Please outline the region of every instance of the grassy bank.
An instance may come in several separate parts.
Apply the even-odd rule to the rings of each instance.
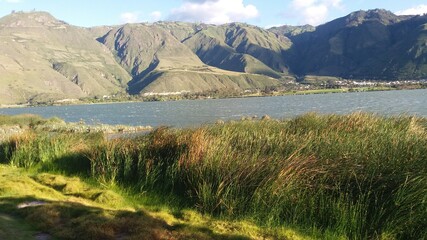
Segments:
[[[307,114],[290,120],[278,121],[272,120],[232,122],[206,126],[195,129],[178,129],[159,128],[148,135],[133,139],[123,139],[107,140],[102,134],[84,133],[70,135],[69,133],[53,134],[30,131],[12,137],[0,145],[0,161],[10,166],[27,168],[37,172],[52,172],[92,179],[106,186],[127,190],[130,195],[145,196],[145,205],[164,203],[173,206],[175,217],[182,215],[181,209],[192,209],[230,222],[243,220],[255,223],[273,239],[285,236],[273,231],[285,227],[290,227],[315,238],[373,239],[427,239],[427,231],[423,226],[427,226],[427,120],[413,117],[383,117],[359,113],[344,116]],[[163,196],[156,199],[148,196]]]
[[[145,206],[141,205],[147,200],[114,187],[107,187],[90,181],[86,181],[81,177],[68,177],[58,174],[32,172],[8,166],[0,165],[0,239],[4,240],[65,239],[98,239],[102,240],[125,239],[219,239],[242,240],[254,238],[259,239],[286,239],[290,236],[297,236],[292,239],[301,239],[301,235],[287,229],[283,229],[278,233],[270,233],[250,223],[241,221],[223,221],[203,216],[192,209],[174,209],[158,204],[154,206]]]
[[[37,115],[29,114],[23,114],[21,115],[0,115],[0,142],[3,141],[11,136],[17,135],[28,130],[38,133],[60,133],[64,134],[79,133],[102,133],[111,137],[116,137],[124,134],[136,134],[152,130],[152,127],[148,126],[130,126],[122,125],[92,124],[88,125],[82,121],[75,123],[69,122],[65,122],[61,119],[55,117],[48,119],[43,118]]]

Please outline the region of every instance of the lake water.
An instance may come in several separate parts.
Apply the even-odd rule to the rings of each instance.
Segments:
[[[177,127],[188,127],[223,120],[239,119],[246,116],[259,116],[267,115],[279,119],[292,117],[309,112],[344,114],[358,111],[371,112],[386,115],[392,115],[407,114],[427,117],[427,89],[420,90],[409,90],[374,92],[346,93],[303,95],[296,95],[271,97],[225,99],[189,100],[162,102],[145,102],[81,105],[0,109],[0,114],[14,114],[29,113],[36,114],[46,117],[59,117],[69,122],[77,122],[82,120],[89,124],[103,123],[108,124],[147,125],[155,127],[163,125]]]

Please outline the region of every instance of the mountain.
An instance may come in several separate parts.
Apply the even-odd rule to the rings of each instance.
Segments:
[[[368,11],[358,11],[319,26],[313,32],[306,32],[289,37],[294,44],[291,51],[294,57],[290,64],[292,70],[299,75],[324,75],[348,78],[393,80],[394,79],[418,79],[427,77],[427,16],[398,16],[386,10],[376,9]]]
[[[44,101],[53,99],[76,98],[107,95],[119,92],[123,92],[127,83],[132,77],[116,62],[111,52],[103,45],[95,41],[87,29],[73,26],[56,19],[46,12],[33,12],[31,13],[14,13],[0,19],[0,77],[0,103],[22,103],[30,101]]]
[[[310,25],[306,24],[308,25],[297,26],[285,25],[282,26],[269,28],[268,30],[279,35],[283,35],[289,38],[293,37],[294,36],[299,35],[306,32],[311,32],[315,31],[316,28],[314,26]]]
[[[110,49],[118,58],[120,64],[131,74],[133,78],[129,85],[129,91],[131,94],[150,93],[198,92],[212,90],[230,89],[242,91],[246,89],[263,88],[270,86],[279,85],[279,81],[268,76],[236,72],[229,71],[209,66],[202,62],[198,56],[185,44],[180,41],[176,36],[185,37],[184,31],[175,32],[175,35],[165,28],[156,24],[125,24],[127,25],[117,27],[111,30],[104,36],[98,39],[102,43]]]
[[[223,91],[242,91],[281,85],[283,80],[295,76],[324,76],[372,80],[427,79],[427,16],[398,16],[386,10],[376,9],[367,11],[358,11],[319,26],[284,26],[265,29],[242,23],[215,25],[199,23],[165,22],[131,24],[85,28],[70,25],[57,19],[45,12],[13,13],[0,19],[0,104],[10,104],[113,95],[118,93],[141,94],[172,94],[184,92]]]
[[[159,22],[156,25],[170,32],[175,38],[183,43],[187,46],[206,64],[226,70],[264,75],[276,78],[281,78],[283,74],[288,74],[289,70],[283,53],[292,45],[291,41],[287,38],[258,27],[241,23],[235,23],[220,25],[175,23]]]

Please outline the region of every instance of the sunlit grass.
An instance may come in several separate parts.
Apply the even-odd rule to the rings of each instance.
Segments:
[[[51,134],[31,132],[9,139],[0,149],[3,162],[14,166],[89,177],[111,189],[126,189],[126,195],[140,197],[126,197],[129,206],[145,202],[152,211],[159,209],[159,216],[172,224],[179,224],[179,221],[193,222],[193,226],[209,225],[219,234],[228,225],[237,227],[237,232],[251,232],[242,224],[246,221],[257,224],[262,230],[256,230],[254,235],[275,238],[292,235],[318,238],[383,239],[427,239],[427,232],[424,227],[427,223],[427,142],[426,119],[407,116],[383,117],[361,113],[347,115],[326,115],[308,114],[288,120],[241,121],[206,126],[195,129],[177,129],[159,128],[148,135],[132,139],[122,139],[108,140],[99,134],[85,134],[72,136],[66,133]],[[206,218],[194,219],[184,212],[186,208],[220,219],[225,223],[206,224]],[[44,180],[44,184],[57,189],[57,187]],[[93,200],[90,194],[79,196]],[[70,192],[80,188],[72,185]],[[163,211],[162,203],[169,210]],[[241,222],[235,226],[232,222]]]
[[[46,232],[60,239],[116,239],[118,235],[126,239],[240,239],[259,238],[273,239],[272,236],[278,236],[282,239],[290,234],[291,229],[273,234],[262,229],[252,223],[241,221],[223,221],[206,216],[190,209],[173,208],[159,204],[146,207],[143,203],[147,200],[145,196],[133,194],[124,188],[118,189],[84,181],[78,177],[67,177],[57,174],[29,172],[22,169],[0,165],[0,224],[0,236],[5,236],[9,239],[34,239],[34,233]],[[40,203],[39,206],[21,208],[17,207],[34,202]],[[291,232],[296,236],[303,236],[296,232]]]
[[[5,125],[16,125],[33,127],[34,126],[43,124],[50,123],[62,122],[63,121],[57,118],[45,119],[37,115],[29,114],[23,114],[21,115],[0,115],[0,126]]]

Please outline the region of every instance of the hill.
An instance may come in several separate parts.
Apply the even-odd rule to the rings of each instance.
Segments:
[[[198,92],[211,90],[224,89],[243,90],[278,85],[279,81],[268,76],[250,74],[227,71],[207,65],[200,60],[198,56],[191,51],[189,47],[177,39],[170,31],[156,24],[125,24],[127,25],[115,27],[104,36],[98,40],[110,49],[118,58],[119,62],[133,77],[128,89],[130,94],[147,93],[159,93],[166,94],[180,92]]]
[[[276,78],[280,78],[282,74],[286,74],[290,71],[287,66],[283,52],[290,48],[291,44],[290,40],[284,36],[280,36],[259,27],[241,23],[235,23],[220,25],[174,23],[160,22],[155,24],[167,30],[179,40],[189,47],[204,63],[213,66],[226,70],[241,72],[260,74]]]
[[[124,87],[131,78],[123,68],[114,60],[114,56],[109,52],[107,48],[95,41],[86,29],[69,25],[56,19],[46,12],[33,12],[31,13],[15,13],[0,19],[0,67],[0,103],[19,103],[57,99],[107,95],[125,91]]]
[[[419,79],[427,77],[427,31],[427,16],[398,16],[386,10],[377,9],[368,11],[359,11],[319,26],[313,32],[306,32],[290,37],[294,44],[292,51],[296,57],[292,59],[291,68],[297,75],[327,75],[347,78],[393,80],[398,79]]]
[[[387,80],[427,79],[427,16],[398,16],[386,10],[376,9],[367,11],[358,11],[319,26],[284,26],[265,29],[242,23],[215,25],[199,23],[166,22],[131,24],[85,28],[70,25],[57,19],[45,12],[13,13],[0,19],[0,104],[34,103],[66,99],[90,98],[118,94],[167,94],[192,93],[208,91],[244,91],[281,85],[283,79],[295,76],[325,76],[352,79]]]
[[[292,37],[307,32],[311,32],[315,31],[316,28],[314,26],[310,25],[294,26],[288,25],[284,25],[282,26],[269,28],[268,30],[277,34],[284,35],[287,37]]]

